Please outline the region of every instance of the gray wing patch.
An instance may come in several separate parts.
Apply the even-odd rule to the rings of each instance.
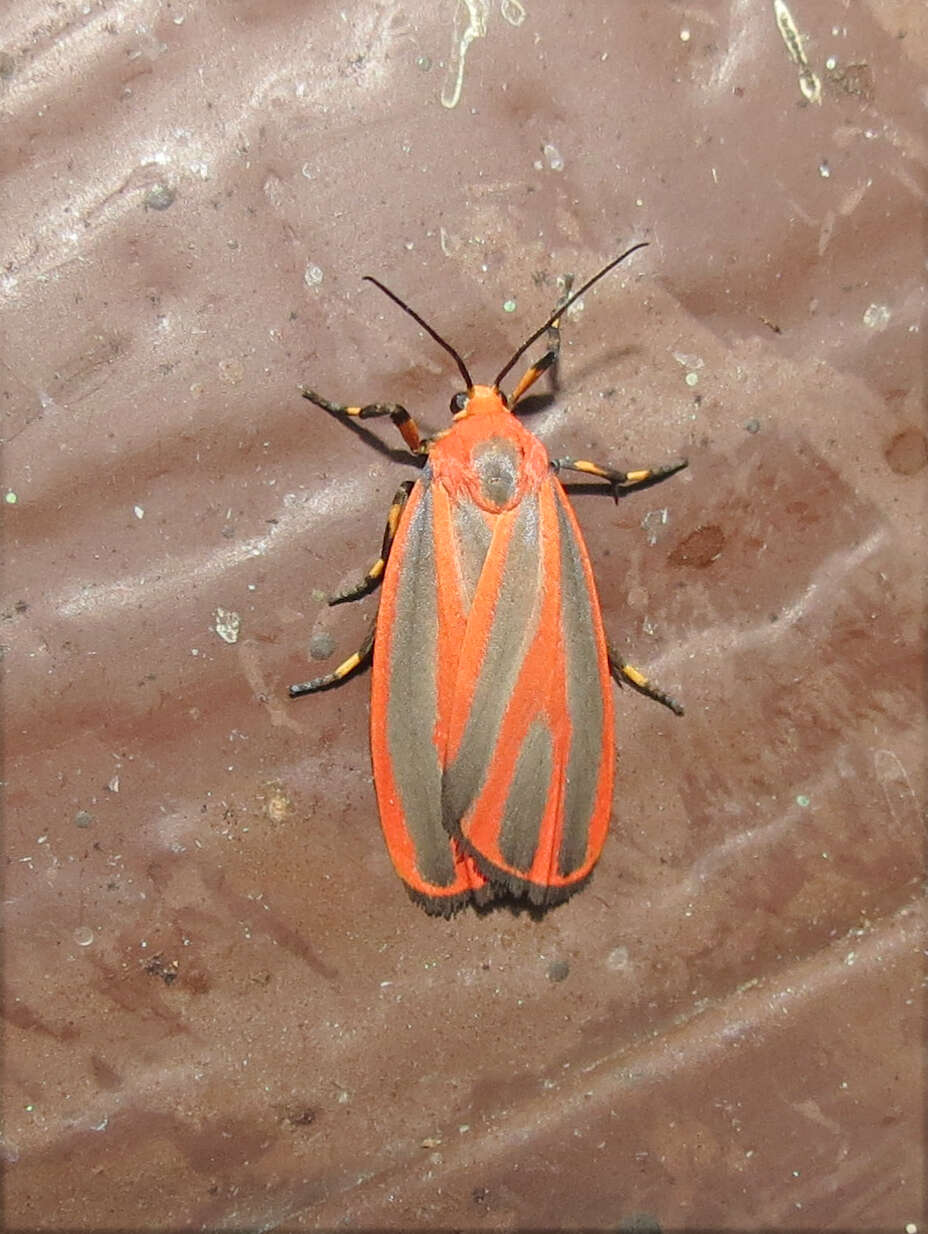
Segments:
[[[446,770],[443,785],[442,804],[444,825],[450,834],[456,834],[462,819],[481,791],[492,752],[496,745],[507,705],[514,690],[527,649],[535,635],[540,608],[542,582],[540,565],[539,504],[536,494],[522,500],[517,510],[491,627],[465,731],[455,760]]]
[[[468,611],[472,605],[481,573],[492,538],[492,529],[483,513],[470,502],[462,501],[455,504],[452,517],[464,606]]]
[[[391,632],[387,716],[387,737],[394,777],[408,830],[415,847],[419,874],[424,880],[437,886],[449,886],[455,881],[455,866],[448,835],[442,826],[441,773],[433,736],[437,709],[437,687],[435,669],[437,649],[436,570],[432,524],[433,495],[426,474],[422,496],[411,515],[405,542],[405,552],[396,587],[394,624]]]
[[[599,667],[598,645],[593,610],[594,602],[576,535],[564,509],[565,498],[559,490],[557,495],[562,597],[562,618],[567,686],[567,704],[572,737],[566,764],[561,841],[558,864],[560,873],[565,876],[579,868],[586,858],[588,831],[594,807],[599,779],[604,725],[605,721]]]
[[[537,717],[530,726],[519,752],[512,780],[509,788],[499,840],[499,849],[506,862],[515,869],[527,872],[531,866],[538,848],[541,824],[544,817],[551,784],[554,756],[552,732],[543,717]]]

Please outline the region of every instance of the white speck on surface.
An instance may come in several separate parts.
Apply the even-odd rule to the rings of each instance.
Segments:
[[[693,387],[697,385],[699,380],[699,375],[695,372],[688,372],[684,377],[685,382],[689,387]]]
[[[830,167],[827,161],[823,159],[820,163],[818,168],[820,176],[823,178],[829,178],[831,174]]]
[[[620,946],[613,949],[608,955],[605,962],[608,969],[619,972],[627,970],[630,966],[628,949],[624,946]]]
[[[562,171],[564,168],[564,161],[562,156],[556,146],[549,142],[546,142],[543,147],[543,153],[545,161],[549,169],[553,171]]]
[[[133,506],[133,511],[136,518],[140,520],[144,518],[144,508],[138,505]]]
[[[679,37],[682,42],[686,43],[690,41],[691,37],[691,33],[689,29],[685,27],[682,27],[679,33]]]
[[[91,945],[94,940],[94,933],[88,926],[80,926],[75,929],[73,936],[75,942],[78,946],[85,947]]]
[[[214,629],[221,639],[230,644],[236,643],[240,633],[241,619],[240,614],[232,610],[226,610],[222,608],[216,608],[214,615]]]
[[[888,306],[871,303],[865,311],[863,315],[863,323],[869,328],[881,331],[887,327],[890,321],[891,313]]]
[[[652,510],[645,514],[641,522],[641,526],[645,532],[649,544],[656,545],[659,535],[659,528],[666,526],[668,519],[668,511],[666,507],[658,510]]]
[[[307,286],[312,287],[318,286],[322,283],[324,276],[323,270],[318,266],[312,263],[307,263],[304,272],[304,281]]]

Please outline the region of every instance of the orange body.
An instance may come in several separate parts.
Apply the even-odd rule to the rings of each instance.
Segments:
[[[431,443],[425,468],[402,513],[385,572],[374,647],[371,722],[373,768],[383,830],[396,869],[415,896],[433,911],[449,912],[468,899],[490,895],[498,886],[539,903],[556,902],[584,884],[601,852],[609,822],[613,776],[613,716],[607,651],[591,568],[574,515],[541,443],[517,421],[493,387],[474,386],[450,430]]]

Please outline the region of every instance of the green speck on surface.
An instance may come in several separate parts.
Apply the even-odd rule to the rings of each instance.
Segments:
[[[18,495],[13,491],[7,491],[4,496],[4,499],[7,504],[13,505],[17,503],[18,499]]]
[[[515,299],[507,299],[503,305],[504,312],[510,313],[515,312],[517,307],[517,303]]]
[[[804,794],[799,794],[796,798],[796,802],[799,806],[804,808],[808,807],[811,803],[810,797]]]

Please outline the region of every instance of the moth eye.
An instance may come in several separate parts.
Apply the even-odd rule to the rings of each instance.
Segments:
[[[467,407],[468,397],[465,392],[459,392],[452,397],[450,403],[450,409],[453,415],[463,410]]]

